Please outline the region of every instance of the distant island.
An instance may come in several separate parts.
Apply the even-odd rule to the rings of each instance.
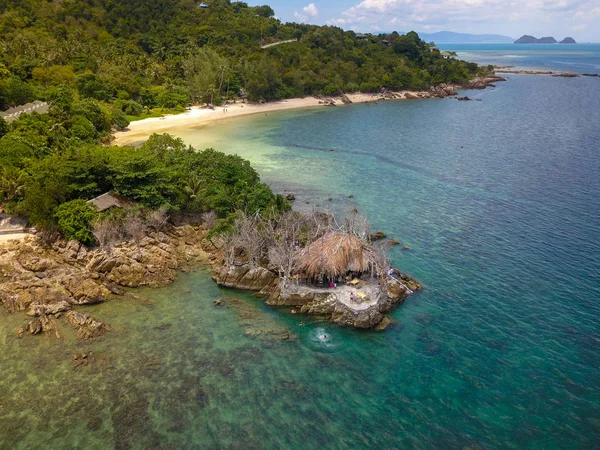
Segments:
[[[547,37],[537,38],[533,36],[529,35],[524,35],[518,39],[513,43],[518,44],[555,44],[559,42],[553,37]],[[566,37],[559,43],[564,44],[575,44],[576,42],[572,37]]]
[[[571,37],[566,37],[561,41],[558,43],[562,44],[576,44],[576,41]]]

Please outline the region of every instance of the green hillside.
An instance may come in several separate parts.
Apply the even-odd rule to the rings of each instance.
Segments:
[[[358,39],[354,32],[345,32],[340,28],[280,23],[269,6],[248,7],[246,3],[212,0],[208,9],[191,0],[54,0],[0,0],[0,108],[23,103],[34,98],[47,99],[53,88],[62,84],[70,86],[82,97],[103,101],[134,100],[142,106],[171,108],[211,99],[218,104],[223,98],[237,96],[244,89],[250,100],[289,98],[313,94],[336,94],[355,91],[372,92],[381,89],[424,88],[446,81],[460,82],[472,77],[477,71],[476,65],[452,59],[448,60],[412,33],[406,35],[374,36]],[[260,45],[295,38],[300,41],[263,50]]]
[[[463,82],[476,75],[478,66],[445,56],[418,38],[417,33],[359,36],[339,28],[280,23],[269,6],[249,7],[244,2],[210,1],[207,9],[190,0],[0,0],[0,111],[35,100],[49,101],[49,114],[25,114],[9,123],[0,118],[0,208],[28,216],[31,222],[47,230],[56,229],[85,242],[92,242],[90,214],[85,214],[85,201],[109,190],[145,209],[144,215],[158,208],[187,213],[215,212],[224,228],[237,211],[287,210],[288,204],[264,185],[246,160],[212,151],[199,152],[186,148],[182,141],[165,136],[154,136],[139,150],[98,145],[109,141],[110,131],[127,126],[130,120],[171,111],[181,111],[191,103],[204,102],[219,104],[228,98],[246,97],[252,101],[358,91],[369,92],[387,89],[423,89],[442,82]],[[294,39],[298,41],[262,49],[261,45]]]

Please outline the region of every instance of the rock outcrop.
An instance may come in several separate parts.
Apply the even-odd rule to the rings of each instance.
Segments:
[[[354,295],[355,288],[351,286],[340,287],[335,289],[319,288],[303,284],[291,283],[279,278],[276,274],[263,267],[250,268],[246,265],[235,266],[224,266],[213,271],[213,279],[221,286],[252,291],[265,298],[268,305],[298,308],[301,313],[328,317],[332,322],[357,328],[370,329],[375,328],[383,322],[386,313],[396,305],[402,302],[413,292],[421,289],[421,285],[413,279],[395,269],[381,287],[376,280],[364,281],[359,289],[368,293],[359,301]]]
[[[533,36],[529,35],[524,35],[518,39],[513,43],[518,44],[552,44],[557,43],[556,39],[552,37],[543,37],[538,39]]]
[[[165,286],[174,280],[178,270],[188,270],[194,263],[208,263],[209,256],[204,250],[206,232],[203,228],[186,225],[181,227],[171,228],[168,233],[158,232],[149,234],[137,244],[124,241],[108,251],[97,249],[88,249],[75,242],[58,241],[50,248],[45,248],[31,237],[21,241],[8,241],[0,246],[1,261],[0,276],[5,279],[0,285],[0,302],[9,313],[22,311],[34,318],[27,326],[18,331],[20,335],[25,333],[38,334],[51,331],[60,336],[57,319],[65,318],[67,323],[76,328],[79,337],[85,340],[96,339],[109,329],[107,325],[74,310],[79,306],[100,303],[126,292],[120,287]]]
[[[566,37],[558,43],[562,44],[576,44],[577,42],[571,37]]]

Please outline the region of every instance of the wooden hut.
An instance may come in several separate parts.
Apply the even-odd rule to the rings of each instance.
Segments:
[[[108,192],[97,197],[87,202],[89,204],[95,205],[100,213],[113,207],[117,207],[121,208],[123,206],[121,201],[115,196],[112,193]]]
[[[377,268],[376,252],[372,246],[354,235],[341,232],[329,232],[301,251],[297,271],[301,277],[315,280],[324,279],[334,281],[351,273],[357,276],[365,274],[375,275]]]

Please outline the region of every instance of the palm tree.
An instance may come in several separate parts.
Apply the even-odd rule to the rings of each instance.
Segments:
[[[24,187],[23,179],[21,171],[13,167],[3,167],[0,173],[0,200],[8,202],[22,195]]]
[[[204,185],[200,179],[197,175],[193,174],[186,180],[186,184],[184,187],[184,192],[188,195],[189,199],[188,205],[191,205],[197,202],[201,196],[204,190]]]

